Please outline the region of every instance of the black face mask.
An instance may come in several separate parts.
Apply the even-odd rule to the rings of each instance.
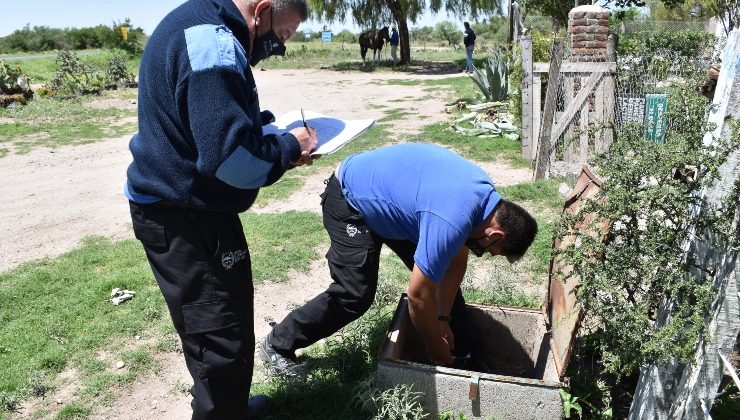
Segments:
[[[255,34],[255,37],[253,43],[253,49],[250,55],[250,62],[251,66],[255,66],[260,61],[273,55],[285,56],[286,48],[274,32],[272,26],[273,16],[272,7],[271,10],[271,28],[267,33],[261,36]]]
[[[500,238],[498,238],[486,246],[481,246],[478,241],[481,239],[485,238],[485,236],[480,236],[482,237],[468,239],[465,244],[476,257],[482,257],[485,253],[488,248],[492,246],[500,240]]]

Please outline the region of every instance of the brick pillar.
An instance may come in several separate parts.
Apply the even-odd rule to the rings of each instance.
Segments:
[[[568,19],[568,31],[571,42],[571,52],[570,61],[606,61],[607,54],[609,29],[608,24],[608,19],[611,13],[607,10],[597,5],[585,5],[574,8],[569,12]]]

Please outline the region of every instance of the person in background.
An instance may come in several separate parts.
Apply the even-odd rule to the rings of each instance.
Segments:
[[[399,34],[395,25],[392,29],[390,40],[389,42],[391,47],[391,56],[393,60],[393,66],[397,65],[398,61],[397,56],[397,50],[399,43]]]
[[[306,0],[189,0],[169,13],[156,28],[148,42],[141,61],[138,112],[139,130],[129,143],[133,161],[128,168],[124,192],[129,201],[134,233],[142,245],[182,343],[184,359],[194,382],[192,389],[192,419],[258,419],[269,409],[270,401],[266,396],[250,397],[254,352],[253,290],[250,254],[238,214],[250,208],[261,187],[272,184],[294,166],[313,163],[310,154],[317,144],[316,132],[303,126],[281,135],[263,135],[262,126],[271,121],[272,113],[261,111],[251,66],[272,55],[285,53],[285,42],[294,35],[299,24],[308,18]]]
[[[464,27],[465,29],[463,37],[463,41],[466,51],[466,66],[465,73],[473,73],[473,69],[472,56],[475,44],[476,34],[470,26],[469,22],[464,22]]]
[[[384,244],[397,254],[411,271],[408,289],[409,315],[424,342],[428,361],[440,365],[452,364],[455,339],[450,322],[456,320],[465,325],[465,307],[460,288],[467,267],[468,253],[502,255],[511,263],[522,257],[533,241],[537,231],[537,222],[524,209],[500,196],[489,176],[475,164],[442,147],[428,144],[400,144],[348,156],[329,179],[321,200],[324,226],[332,243],[326,257],[333,282],[327,290],[293,311],[274,327],[259,347],[259,356],[277,375],[301,378],[305,373],[294,352],[331,335],[366,312],[373,302],[377,287],[381,249]]]

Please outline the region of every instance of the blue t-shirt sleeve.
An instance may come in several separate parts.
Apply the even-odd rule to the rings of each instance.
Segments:
[[[414,257],[414,261],[421,271],[435,283],[440,283],[452,259],[464,244],[466,238],[460,229],[456,228],[446,220],[430,212],[419,212],[419,240]]]

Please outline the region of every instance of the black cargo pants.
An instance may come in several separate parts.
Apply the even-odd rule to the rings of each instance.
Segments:
[[[250,256],[238,215],[200,211],[160,203],[145,205],[129,202],[135,236],[143,245],[152,270],[166,302],[174,325],[181,339],[186,363],[194,382],[192,393],[193,419],[245,419],[253,369],[254,345],[253,310],[253,291]]]
[[[380,253],[383,243],[395,252],[409,269],[413,269],[416,244],[410,241],[384,238],[370,231],[362,216],[346,201],[337,178],[333,174],[327,182],[327,187],[321,195],[321,200],[324,226],[330,238],[331,244],[326,257],[333,282],[326,291],[315,297],[304,305],[294,310],[282,321],[273,328],[271,344],[274,349],[285,356],[291,357],[297,349],[306,347],[321,339],[329,336],[365,313],[373,302],[377,288]],[[459,291],[454,306],[462,310],[464,306],[462,295]]]

